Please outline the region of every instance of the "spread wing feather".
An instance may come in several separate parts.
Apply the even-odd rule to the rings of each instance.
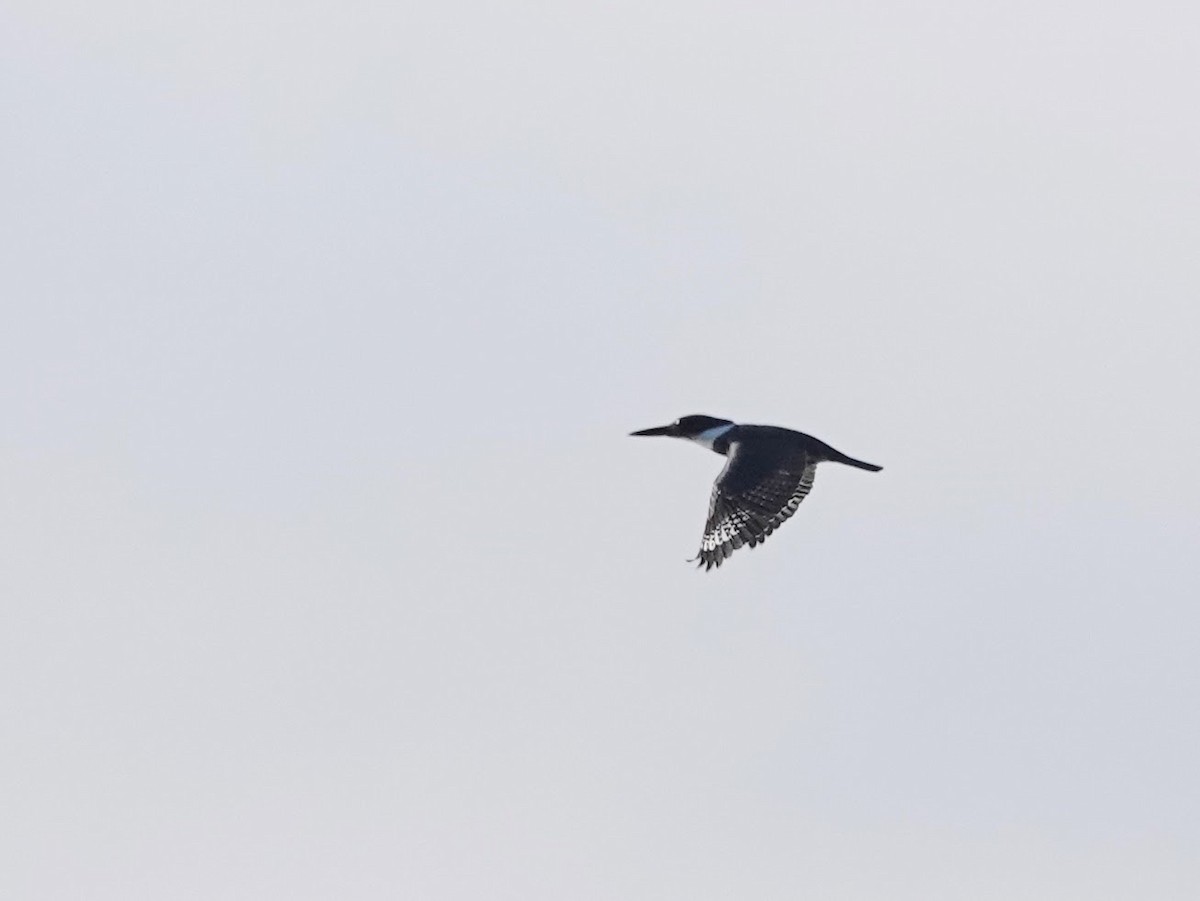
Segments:
[[[802,451],[791,451],[772,457],[756,454],[752,457],[746,454],[737,442],[730,447],[727,463],[715,482],[700,550],[697,559],[706,570],[718,566],[743,544],[754,548],[793,514],[812,488],[817,460]]]

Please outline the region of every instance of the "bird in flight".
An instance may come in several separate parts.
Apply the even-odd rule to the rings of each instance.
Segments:
[[[794,513],[811,489],[817,464],[828,460],[875,472],[883,467],[849,457],[821,441],[806,434],[776,426],[744,425],[705,415],[687,415],[670,424],[631,432],[632,436],[667,436],[687,439],[728,457],[725,465],[715,480],[699,554],[695,559],[707,570],[719,565],[743,544],[754,548]]]

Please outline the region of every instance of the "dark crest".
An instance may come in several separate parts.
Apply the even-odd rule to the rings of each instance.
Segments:
[[[713,428],[733,424],[728,420],[700,414],[694,414],[682,417],[676,421],[675,425],[681,435],[696,435]]]

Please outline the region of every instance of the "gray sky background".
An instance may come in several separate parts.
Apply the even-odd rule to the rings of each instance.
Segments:
[[[1200,622],[1197,346],[1200,335],[1200,12],[1184,2],[882,3],[341,4],[9,2],[0,7],[1,221],[0,480],[3,616],[0,626],[0,894],[11,899],[1111,899],[1200,898]],[[886,468],[880,475],[823,466],[810,500],[768,544],[707,575],[690,569],[719,458],[680,443],[626,439],[626,432],[694,412],[794,426]]]

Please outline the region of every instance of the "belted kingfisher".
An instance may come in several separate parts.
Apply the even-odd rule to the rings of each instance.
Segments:
[[[818,462],[833,461],[870,471],[880,471],[882,467],[855,459],[808,435],[781,427],[739,424],[706,415],[687,415],[668,425],[631,432],[632,436],[670,436],[691,440],[729,458],[715,481],[700,550],[696,559],[707,570],[719,565],[744,543],[754,548],[794,513],[811,489]]]

